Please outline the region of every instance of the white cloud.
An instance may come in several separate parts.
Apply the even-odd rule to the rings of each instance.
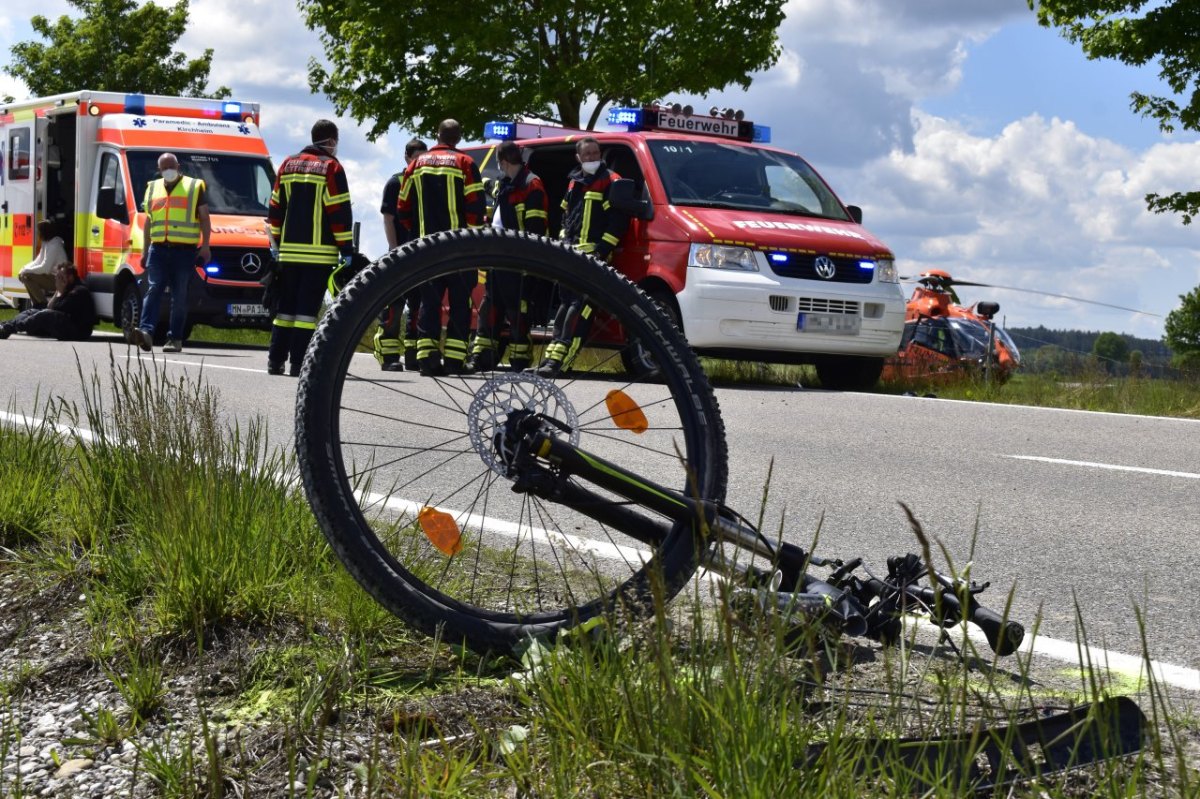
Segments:
[[[839,170],[844,195],[864,206],[867,224],[896,250],[902,271],[911,275],[928,268],[945,268],[960,278],[1065,294],[1164,314],[1175,306],[1177,295],[1190,289],[1200,277],[1200,248],[1192,231],[1170,215],[1156,216],[1146,211],[1143,197],[1147,191],[1166,191],[1172,186],[1200,184],[1200,144],[1161,144],[1139,153],[1082,133],[1073,123],[1031,116],[1011,123],[994,138],[975,136],[960,123],[917,113],[913,152],[896,151],[853,170]],[[1007,295],[1003,304],[1010,324],[1117,329],[1153,337],[1161,336],[1161,320],[1028,295]],[[981,298],[978,290],[968,293],[972,300]]]

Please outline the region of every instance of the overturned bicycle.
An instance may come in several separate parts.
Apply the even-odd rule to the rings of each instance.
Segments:
[[[702,566],[734,580],[736,604],[783,619],[798,632],[814,626],[889,643],[899,638],[905,614],[920,614],[943,628],[969,623],[979,628],[998,657],[1014,654],[1024,638],[1024,626],[979,603],[984,586],[937,572],[926,555],[897,555],[877,575],[856,559],[825,559],[785,541],[771,541],[724,504],[728,470],[725,434],[716,398],[680,331],[652,301],[613,269],[555,242],[505,231],[481,230],[442,234],[405,245],[364,270],[346,286],[320,324],[305,359],[297,402],[296,437],[305,489],[320,525],[338,558],[375,599],[414,627],[483,652],[512,652],[533,637],[545,639],[600,615],[649,615],[677,593]],[[552,378],[505,368],[502,357],[490,371],[436,379],[435,390],[415,375],[381,373],[370,353],[369,332],[382,309],[427,282],[480,273],[585,295],[592,322],[568,369]],[[1142,713],[1122,703],[1113,725],[1054,717],[1007,729],[1000,743],[985,735],[976,742],[992,766],[976,781],[981,785],[1002,785],[1035,745],[1042,753],[1036,768],[1043,774],[1139,748]],[[958,739],[924,740],[921,758],[972,744]],[[632,355],[651,367],[625,372]]]

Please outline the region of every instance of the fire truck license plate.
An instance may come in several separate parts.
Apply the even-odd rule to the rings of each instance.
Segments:
[[[858,315],[828,314],[820,314],[799,312],[797,323],[797,330],[804,332],[810,332],[849,335],[856,335],[860,332],[861,320]]]
[[[228,307],[228,315],[231,317],[264,317],[268,316],[267,310],[260,304],[230,304]]]

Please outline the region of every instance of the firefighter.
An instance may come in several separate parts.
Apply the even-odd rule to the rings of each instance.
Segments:
[[[461,126],[456,120],[446,119],[439,126],[437,144],[425,153],[418,155],[406,169],[397,205],[397,215],[411,237],[421,237],[442,231],[482,226],[485,207],[482,179],[474,160],[455,148],[461,140]],[[431,281],[421,287],[421,306],[418,321],[417,359],[422,377],[464,373],[470,322],[470,293],[477,280],[474,273],[464,273]],[[443,293],[448,297],[449,321],[443,355],[439,348],[442,329],[441,309]]]
[[[169,287],[171,293],[168,333],[163,352],[181,352],[187,317],[187,293],[197,262],[206,263],[211,259],[210,244],[211,227],[204,180],[182,175],[177,157],[169,152],[160,155],[157,161],[160,177],[147,183],[143,206],[146,211],[143,227],[143,245],[142,260],[148,284],[137,329],[133,331],[134,340],[144,352],[152,349],[153,331],[158,319],[163,292]]]
[[[305,351],[315,329],[318,310],[334,267],[349,267],[353,259],[351,199],[345,172],[337,159],[338,129],[331,120],[317,120],[311,131],[312,144],[285,160],[279,170],[271,197],[268,218],[271,233],[278,246],[276,260],[280,265],[278,309],[273,324],[268,356],[268,374],[282,375],[285,364],[290,360],[290,375],[298,376]]]
[[[532,278],[505,270],[487,272],[484,300],[479,311],[477,332],[469,362],[469,369],[489,371],[495,368],[497,361],[499,329],[506,322],[510,333],[508,351],[510,367],[517,372],[531,366],[532,349],[530,339],[527,303],[532,295]],[[548,222],[548,202],[542,180],[524,164],[520,146],[512,141],[505,141],[496,148],[497,163],[503,174],[496,196],[496,210],[492,225],[498,228],[515,230],[545,236]]]
[[[610,186],[621,176],[604,165],[599,142],[591,136],[580,139],[576,144],[576,158],[580,166],[571,172],[566,194],[561,205],[563,212],[561,238],[582,252],[588,253],[607,262],[629,225],[629,215],[611,206],[609,200]],[[544,377],[554,377],[573,361],[586,338],[591,326],[592,309],[583,297],[559,286],[559,306],[554,319],[553,340],[547,347],[536,373]]]
[[[412,291],[404,296],[400,301],[388,306],[381,315],[374,339],[374,354],[384,371],[416,370],[417,318],[420,296],[418,291]],[[383,192],[381,210],[389,251],[394,249],[410,240],[408,230],[401,224],[397,215],[397,203],[404,174],[398,171],[386,183]],[[405,146],[405,157],[406,167],[420,154],[427,151],[427,145],[422,140],[414,138]],[[400,328],[403,321],[405,338],[401,338]],[[404,355],[404,363],[400,361],[401,350]]]

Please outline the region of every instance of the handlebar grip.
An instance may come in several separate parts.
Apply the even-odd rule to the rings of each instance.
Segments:
[[[970,620],[982,630],[992,650],[999,656],[1006,656],[1015,652],[1023,640],[1025,632],[1024,628],[1020,623],[1005,619],[994,611],[980,605],[976,605],[971,614]]]

